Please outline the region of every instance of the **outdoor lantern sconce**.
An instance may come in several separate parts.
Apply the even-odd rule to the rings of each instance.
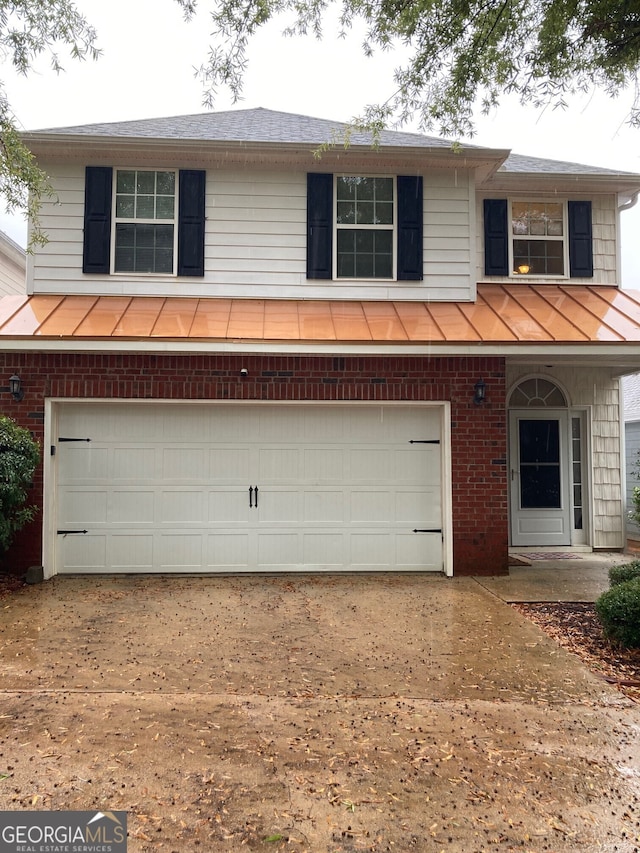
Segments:
[[[15,374],[10,377],[9,382],[9,388],[11,395],[15,401],[21,401],[24,397],[24,391],[21,386],[22,385],[20,377],[16,374]]]
[[[473,401],[477,406],[484,402],[486,393],[486,385],[484,380],[480,379],[475,383],[474,388],[474,392]]]

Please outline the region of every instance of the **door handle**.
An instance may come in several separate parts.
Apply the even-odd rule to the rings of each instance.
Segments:
[[[249,508],[258,508],[258,495],[259,491],[258,486],[249,486]],[[255,497],[255,504],[254,501],[254,495]]]
[[[249,507],[252,508],[253,506],[253,486],[249,487]]]

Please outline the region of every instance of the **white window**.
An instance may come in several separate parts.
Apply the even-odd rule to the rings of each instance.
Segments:
[[[115,272],[175,274],[176,254],[175,243],[176,239],[177,201],[176,192],[177,178],[176,171],[120,170],[116,171],[115,190],[115,226],[113,230],[113,268]]]
[[[371,279],[393,279],[395,275],[395,179],[391,177],[338,176],[336,180],[336,262],[335,278]]]
[[[567,267],[566,222],[566,210],[564,202],[546,201],[511,201],[511,246],[513,275],[542,276],[565,276]]]

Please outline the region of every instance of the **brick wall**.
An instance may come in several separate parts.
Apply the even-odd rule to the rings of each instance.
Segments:
[[[1,410],[44,441],[44,398],[209,399],[291,401],[450,401],[452,424],[452,478],[455,575],[502,574],[508,571],[507,490],[506,460],[507,440],[504,362],[497,358],[363,357],[252,355],[136,355],[20,353],[0,355],[0,376],[20,375],[26,395],[18,404],[8,395],[8,386],[0,379]],[[23,531],[9,555],[11,567],[20,572],[41,563],[41,518],[27,530]],[[486,402],[479,406],[473,403],[473,386],[480,377],[487,383]],[[34,481],[34,502],[42,504],[42,470]],[[240,377],[241,368],[249,370],[246,378]]]

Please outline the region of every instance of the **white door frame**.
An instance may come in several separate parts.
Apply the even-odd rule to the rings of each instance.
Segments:
[[[571,422],[568,409],[537,408],[509,409],[509,442],[510,542],[513,547],[569,547],[572,543],[572,503],[570,491],[570,446],[569,442]],[[522,484],[519,423],[527,420],[553,421],[558,423],[559,459],[559,506],[522,508],[521,503],[521,488]]]

